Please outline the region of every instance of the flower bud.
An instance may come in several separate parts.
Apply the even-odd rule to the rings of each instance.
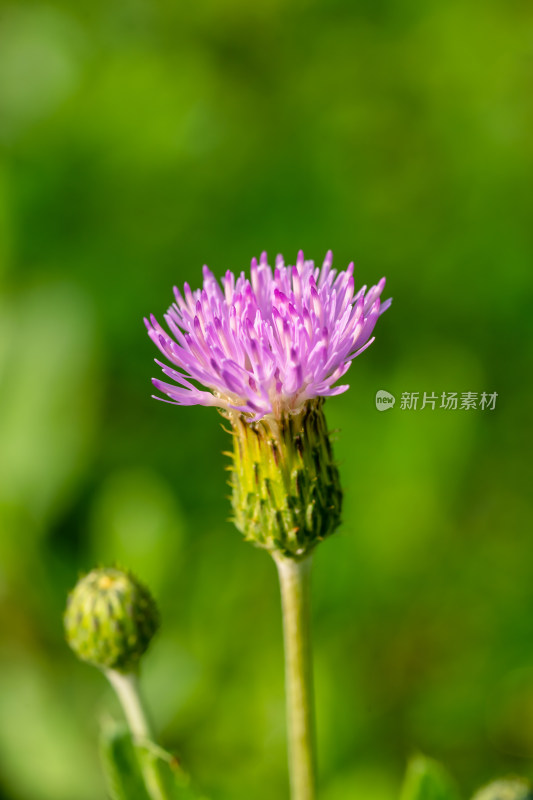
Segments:
[[[338,472],[333,456],[323,411],[323,399],[308,402],[299,413],[284,413],[279,418],[269,415],[256,422],[250,422],[235,414],[229,417],[234,429],[234,447],[231,470],[233,520],[246,539],[268,550],[289,557],[301,558],[310,553],[316,544],[334,532],[340,522],[342,495]]]
[[[101,668],[127,672],[133,671],[147,648],[160,623],[156,604],[148,590],[132,574],[113,568],[97,568],[81,578],[69,595],[64,620],[67,641],[78,657]]]
[[[473,800],[533,800],[533,792],[529,783],[523,779],[515,778],[498,780],[489,784],[478,791],[474,796]]]

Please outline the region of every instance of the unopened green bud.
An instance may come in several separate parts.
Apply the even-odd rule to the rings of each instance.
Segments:
[[[133,671],[147,648],[160,623],[157,608],[149,591],[133,575],[114,568],[97,568],[81,578],[69,595],[64,620],[67,641],[78,657],[99,667],[124,672]]]
[[[319,399],[310,402],[297,414],[285,413],[280,419],[269,416],[251,424],[239,416],[230,417],[234,430],[234,446],[231,470],[233,520],[246,539],[272,552],[276,552],[288,557],[301,558],[309,554],[318,543],[334,532],[340,522],[342,495],[337,467],[334,460],[322,406],[324,400]]]
[[[529,783],[522,779],[516,777],[511,779],[499,780],[491,783],[479,790],[474,796],[473,800],[533,800],[533,792]]]

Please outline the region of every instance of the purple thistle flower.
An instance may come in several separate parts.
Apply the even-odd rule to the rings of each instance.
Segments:
[[[392,299],[379,303],[385,284],[385,277],[367,291],[365,285],[354,295],[353,262],[339,274],[332,267],[332,254],[329,250],[321,268],[306,260],[301,250],[295,266],[285,266],[282,256],[277,257],[274,273],[268,263],[266,252],[251,262],[251,280],[242,272],[238,278],[228,269],[220,285],[208,268],[203,268],[203,288],[193,291],[185,282],[183,295],[174,287],[175,302],[168,310],[165,320],[172,337],[158,324],[153,315],[145,321],[150,337],[163,354],[178,370],[156,361],[177,386],[154,378],[152,383],[175,404],[215,406],[229,411],[233,409],[247,416],[248,421],[257,421],[270,414],[279,417],[284,411],[299,412],[310,399],[344,393],[350,386],[334,384],[346,373],[354,359],[373,342],[372,332],[378,318],[390,305]]]

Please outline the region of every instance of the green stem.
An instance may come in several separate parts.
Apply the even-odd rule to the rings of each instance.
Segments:
[[[123,673],[113,670],[107,670],[106,674],[120,701],[137,751],[140,766],[147,792],[151,800],[168,800],[168,795],[165,787],[157,757],[147,748],[148,744],[154,740],[153,731],[142,700],[137,675],[133,673]]]
[[[316,793],[316,767],[313,688],[310,618],[310,575],[312,556],[299,560],[273,555],[278,569],[281,592],[285,651],[285,669],[290,781],[292,800],[314,800]]]

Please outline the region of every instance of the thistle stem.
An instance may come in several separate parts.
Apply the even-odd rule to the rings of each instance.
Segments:
[[[164,783],[157,757],[146,746],[154,740],[153,731],[142,699],[137,675],[133,673],[121,673],[115,670],[106,670],[106,675],[117,695],[124,712],[133,739],[146,789],[151,800],[168,800],[168,795]]]
[[[316,769],[313,684],[310,620],[310,575],[312,556],[300,560],[274,555],[278,571],[281,591],[285,654],[285,669],[289,767],[292,800],[315,800]]]

